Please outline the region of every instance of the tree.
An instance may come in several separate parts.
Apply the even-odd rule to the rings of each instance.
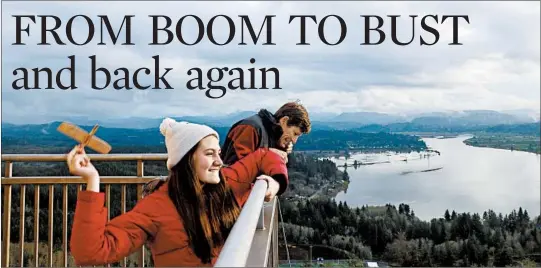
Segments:
[[[386,216],[390,218],[393,218],[394,213],[392,212],[396,211],[391,208],[393,207],[387,206],[386,212]]]
[[[486,265],[486,263],[484,263],[483,257],[485,254],[486,249],[482,246],[480,242],[474,234],[467,242],[465,245],[465,253],[470,263],[473,263],[481,265]]]
[[[444,215],[446,222],[447,220],[447,222],[451,220],[451,216],[448,209],[447,208]]]
[[[529,223],[530,222],[530,218],[528,214],[527,210],[524,210],[524,215],[523,217],[525,222]]]
[[[433,241],[437,244],[441,243],[445,240],[442,239],[442,231],[440,221],[436,220],[437,219],[432,219],[431,222],[431,237]]]
[[[405,240],[398,239],[388,245],[384,253],[384,259],[388,260],[388,261],[398,265],[401,266],[405,266],[412,253],[409,247],[409,242]]]
[[[490,210],[489,209],[488,216],[488,224],[489,228],[494,229],[498,228],[501,226],[501,222],[500,220],[494,211]]]
[[[347,171],[345,169],[342,175],[342,180],[347,181],[349,181],[350,177],[349,179],[349,175]]]
[[[480,240],[482,244],[486,244],[486,240],[483,225],[480,218],[479,214],[475,213],[474,214],[472,218],[471,228],[474,235]]]
[[[511,264],[512,262],[512,250],[509,246],[505,246],[505,247],[498,250],[497,251],[495,257],[494,265],[496,266],[503,267]]]

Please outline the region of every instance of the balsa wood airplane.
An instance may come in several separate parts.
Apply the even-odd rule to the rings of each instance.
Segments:
[[[104,154],[108,154],[111,150],[111,146],[106,142],[99,138],[95,136],[95,134],[98,128],[98,124],[94,126],[90,133],[73,124],[66,122],[64,122],[56,129],[60,132],[72,138],[81,143],[83,147],[87,146],[99,153]]]

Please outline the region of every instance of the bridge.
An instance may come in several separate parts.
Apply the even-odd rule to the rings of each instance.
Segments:
[[[68,205],[68,187],[76,187],[78,192],[83,190],[84,179],[74,176],[63,176],[47,177],[43,176],[23,177],[13,177],[13,162],[66,162],[66,154],[6,154],[1,156],[5,167],[1,182],[3,199],[2,218],[2,256],[1,263],[2,267],[17,266],[23,267],[26,262],[29,266],[41,267],[45,266],[39,259],[40,255],[46,255],[46,267],[75,266],[67,260],[71,258],[68,246],[68,232],[71,228],[68,219],[69,212]],[[269,202],[264,202],[264,196],[267,186],[267,182],[262,180],[256,182],[252,191],[228,237],[215,265],[217,267],[243,267],[247,266],[266,267],[278,267],[278,221],[279,205],[276,198]],[[121,198],[112,202],[120,202],[121,213],[126,213],[127,191],[127,186],[136,186],[137,192],[137,200],[142,198],[144,184],[156,177],[144,175],[144,161],[166,161],[167,154],[89,154],[93,162],[112,161],[133,161],[137,162],[136,171],[136,176],[101,176],[101,182],[105,188],[105,205],[110,215],[111,208],[111,185],[120,185]],[[19,202],[19,245],[15,249],[10,242],[12,217],[12,205],[12,201]],[[34,221],[31,225],[25,220],[26,208],[25,200],[27,188],[34,191]],[[40,225],[40,202],[47,202],[47,200],[40,200],[40,187],[48,187],[48,222]],[[61,196],[62,217],[60,222],[56,221],[53,214],[55,206],[54,198],[56,185],[62,185]],[[148,249],[144,246],[136,253],[135,267],[145,267],[149,262]],[[25,224],[33,227],[33,254],[25,253]],[[61,251],[55,250],[53,230],[55,224],[62,224],[62,234]],[[40,252],[40,244],[39,231],[42,227],[47,229],[48,238],[45,253]],[[18,185],[20,200],[12,200],[13,187]],[[128,266],[128,260],[125,258],[118,263],[120,267]],[[61,256],[60,263],[57,263],[59,252]]]

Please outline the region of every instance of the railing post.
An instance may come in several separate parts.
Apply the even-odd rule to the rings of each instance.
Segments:
[[[54,221],[53,222],[54,216],[54,185],[49,185],[49,190],[48,217],[48,265],[49,267],[53,267],[53,231],[54,225],[53,227]]]
[[[122,184],[121,187],[121,215],[125,213],[126,213],[126,184]],[[127,258],[125,256],[120,262],[120,266],[122,267],[126,267],[127,262]]]
[[[39,267],[39,212],[40,190],[40,186],[35,184],[34,189],[35,198],[34,203],[34,245],[35,267]]]
[[[4,206],[3,231],[3,235],[2,240],[3,238],[2,257],[2,267],[8,267],[10,260],[9,256],[10,254],[10,230],[11,226],[10,222],[11,218],[11,194],[12,186],[7,184],[4,188]]]
[[[7,184],[4,188],[4,208],[3,229],[3,233],[2,240],[3,238],[2,257],[2,267],[8,267],[10,260],[9,256],[10,254],[10,231],[11,225],[10,227],[11,219],[11,194],[12,186]],[[12,177],[12,161],[6,161],[5,166],[5,177],[8,178]]]
[[[24,250],[25,222],[25,201],[26,189],[26,185],[21,185],[20,188],[20,206],[19,204],[20,216],[19,225],[20,231],[19,235],[20,241],[20,248],[19,255],[20,263],[20,267],[24,267]]]
[[[279,265],[279,243],[278,239],[279,231],[279,216],[278,209],[279,201],[277,196],[276,198],[276,202],[277,200],[274,210],[274,216],[272,224],[273,224],[272,234],[272,257],[273,255],[272,261],[273,259],[272,267],[278,267]]]
[[[143,245],[140,250],[139,253],[139,257],[138,259],[139,263],[139,267],[145,267],[145,245]],[[138,160],[137,163],[137,177],[141,177],[141,180],[144,175],[144,164],[143,160]],[[142,198],[143,188],[143,184],[138,184],[137,187],[137,198],[138,202]]]
[[[63,255],[63,263],[64,267],[68,267],[68,235],[67,237],[68,229],[68,185],[64,184],[62,190],[63,188],[62,199],[63,199],[62,206],[62,223],[63,229],[62,227]]]
[[[264,211],[264,207],[262,207],[260,214],[260,215],[256,229],[259,230],[265,230],[264,219],[265,214]]]

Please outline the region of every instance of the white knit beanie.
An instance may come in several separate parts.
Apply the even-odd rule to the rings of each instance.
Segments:
[[[186,122],[178,122],[170,118],[165,118],[160,125],[160,131],[165,137],[165,143],[167,150],[168,157],[167,162],[167,167],[170,171],[174,165],[179,163],[182,158],[202,139],[209,135],[214,135],[219,139],[218,133],[208,126]]]

